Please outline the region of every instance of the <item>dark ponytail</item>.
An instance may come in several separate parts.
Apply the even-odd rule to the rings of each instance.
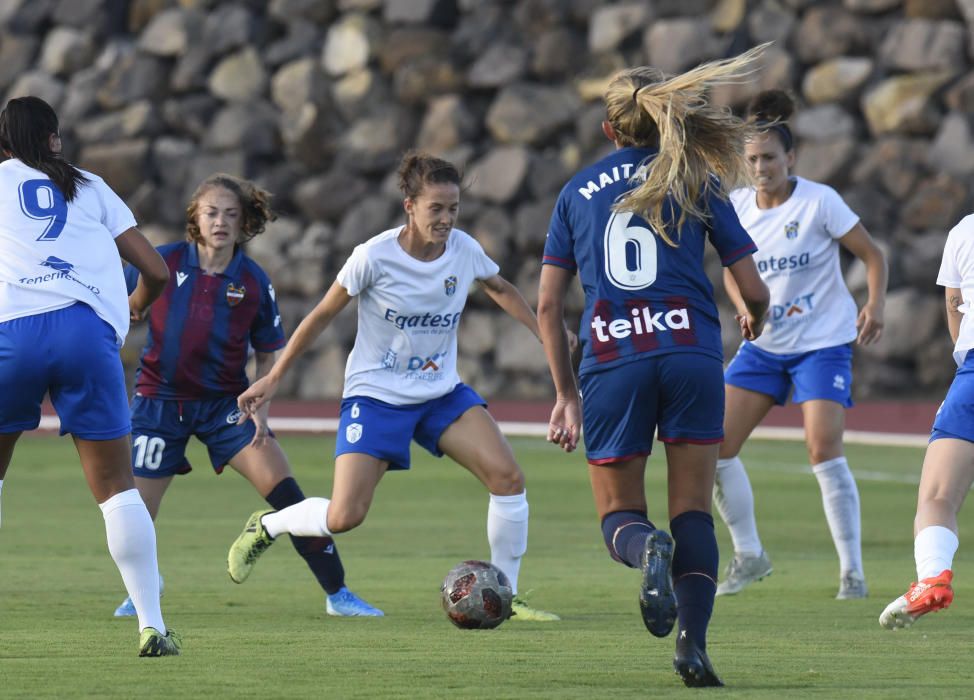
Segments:
[[[59,125],[57,115],[51,106],[39,97],[27,96],[10,100],[0,114],[0,147],[25,164],[46,174],[61,192],[66,201],[72,201],[76,195],[79,187],[89,181],[82,172],[62,158],[61,153],[50,150],[49,141],[50,135],[59,135]]]
[[[749,119],[760,132],[773,132],[779,137],[786,152],[794,149],[794,138],[788,122],[794,114],[795,108],[795,102],[785,91],[778,89],[762,91],[750,101],[747,111]]]
[[[409,151],[402,158],[398,172],[398,179],[399,187],[404,196],[408,198],[414,198],[418,197],[426,185],[441,184],[461,184],[462,176],[458,168],[449,162],[420,151]]]

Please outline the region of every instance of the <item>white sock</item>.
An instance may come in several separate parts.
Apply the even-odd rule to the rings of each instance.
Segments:
[[[487,531],[491,554],[491,562],[508,576],[513,592],[517,593],[518,576],[522,557],[527,548],[529,508],[525,492],[511,496],[498,496],[491,493],[487,519]]]
[[[914,544],[914,551],[918,581],[939,575],[943,570],[952,569],[952,559],[959,546],[959,540],[956,534],[948,528],[941,526],[931,526],[923,529],[917,534]]]
[[[164,635],[167,631],[160,609],[159,576],[154,525],[138,490],[131,489],[117,494],[99,505],[104,517],[109,551],[119,570],[128,593],[137,612],[140,630],[151,626]]]
[[[841,574],[852,572],[863,574],[861,547],[860,504],[856,482],[845,457],[839,457],[811,466],[821,489],[824,510],[836,550],[839,556]]]
[[[718,460],[714,492],[714,502],[721,517],[727,526],[732,538],[735,554],[760,555],[763,549],[756,527],[753,494],[747,473],[740,458],[736,456],[731,458]]]
[[[330,500],[319,497],[309,497],[302,501],[286,508],[263,516],[261,522],[271,537],[275,538],[284,533],[288,533],[296,536],[321,537],[334,535],[327,527],[327,516]]]

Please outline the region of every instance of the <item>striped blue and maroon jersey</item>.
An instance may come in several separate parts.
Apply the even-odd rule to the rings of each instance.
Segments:
[[[149,320],[149,335],[136,376],[136,391],[144,396],[165,399],[189,400],[239,395],[249,385],[245,369],[250,346],[258,352],[273,352],[283,347],[286,343],[273,288],[266,273],[238,248],[223,274],[209,275],[202,272],[195,243],[181,242],[157,248],[170,270],[170,279],[163,294],[152,305]],[[131,291],[139,274],[133,267],[125,270]]]
[[[704,269],[705,240],[710,240],[725,267],[756,251],[756,246],[739,222],[732,205],[711,194],[706,202],[710,217],[705,221],[687,219],[678,234],[668,228],[669,237],[679,243],[675,248],[654,233],[644,219],[629,212],[613,212],[612,205],[640,181],[640,170],[650,166],[656,150],[641,148],[621,148],[576,174],[561,191],[551,218],[542,262],[577,272],[586,298],[579,334],[583,352],[579,373],[597,371],[636,359],[641,356],[684,351],[703,353],[722,359],[720,325],[712,287]],[[679,211],[673,201],[665,211],[667,221],[678,221]]]

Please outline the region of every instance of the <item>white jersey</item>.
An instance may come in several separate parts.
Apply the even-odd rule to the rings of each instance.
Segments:
[[[45,174],[26,165],[17,158],[0,163],[0,322],[47,312],[83,302],[114,328],[121,345],[129,329],[128,297],[120,255],[113,239],[136,224],[134,216],[122,200],[96,175],[82,170],[90,182],[80,185],[73,201],[67,202]]]
[[[848,233],[860,220],[833,188],[795,176],[795,188],[786,202],[771,209],[758,209],[755,189],[745,188],[731,192],[731,200],[742,224],[760,250],[754,257],[760,274],[770,291],[771,304],[764,333],[754,342],[760,349],[777,354],[794,354],[849,343],[856,338],[857,308],[841,274],[838,239]]]
[[[969,349],[974,348],[974,320],[972,320],[972,303],[974,303],[974,215],[968,215],[957,224],[949,233],[945,246],[941,265],[937,279],[937,284],[944,287],[961,289],[963,303],[958,307],[963,315],[953,355],[958,367],[963,364]]]
[[[347,360],[343,396],[366,396],[397,405],[420,403],[446,395],[460,382],[456,367],[457,330],[471,284],[476,280],[490,278],[499,272],[497,264],[489,258],[475,239],[459,229],[451,230],[444,253],[433,261],[420,261],[405,252],[398,240],[402,226],[384,232],[357,246],[339,273],[336,281],[352,296],[358,296],[358,329],[354,346]]]

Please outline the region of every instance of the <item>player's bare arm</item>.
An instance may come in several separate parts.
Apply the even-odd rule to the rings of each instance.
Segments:
[[[526,326],[540,340],[544,342],[539,332],[537,318],[524,298],[515,286],[498,274],[479,281],[484,290],[493,301],[508,314]]]
[[[959,309],[963,302],[962,291],[958,288],[945,287],[946,312],[948,329],[952,342],[956,344],[960,330],[960,326],[963,314]]]
[[[852,253],[866,265],[868,297],[856,320],[859,333],[857,340],[858,344],[867,345],[880,339],[884,324],[884,313],[888,274],[888,265],[884,254],[861,223],[857,223],[851,230],[839,239],[840,244]]]
[[[151,303],[162,294],[169,279],[169,269],[160,254],[136,228],[130,228],[115,238],[116,245],[122,258],[134,266],[140,272],[138,284],[129,298],[130,313],[132,320],[141,320]]]
[[[552,265],[543,265],[539,289],[538,314],[538,325],[556,390],[556,401],[550,418],[547,439],[570,452],[576,448],[580,434],[581,419],[578,390],[570,358],[569,340],[564,321],[564,300],[572,275],[568,270]]]
[[[760,276],[752,256],[748,255],[726,268],[724,274],[725,287],[738,312],[736,318],[740,324],[742,335],[745,339],[753,341],[761,335],[770,302],[770,292]]]

